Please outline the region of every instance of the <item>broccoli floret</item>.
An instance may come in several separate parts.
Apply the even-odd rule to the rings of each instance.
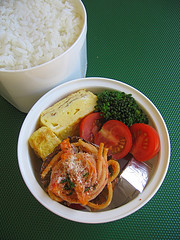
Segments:
[[[114,119],[114,120],[118,120],[122,122],[128,126],[129,128],[132,124],[137,123],[144,123],[148,124],[148,118],[146,115],[136,102],[134,98],[133,98],[131,94],[128,94],[114,90],[104,90],[104,91],[98,94],[97,95],[97,104],[95,107],[95,111],[98,112],[102,112],[104,117],[106,121]]]

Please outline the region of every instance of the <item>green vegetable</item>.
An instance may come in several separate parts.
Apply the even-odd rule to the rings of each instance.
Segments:
[[[83,177],[87,177],[89,174],[89,172],[86,172],[83,176]]]
[[[75,184],[71,181],[69,176],[67,174],[67,178],[64,179],[59,183],[63,184],[61,183],[65,183],[64,188],[66,190],[70,190],[74,188],[75,186]]]
[[[98,94],[97,95],[97,104],[95,107],[95,111],[98,112],[102,112],[104,117],[106,121],[111,120],[118,120],[122,122],[128,126],[129,127],[135,123],[144,123],[148,124],[148,119],[146,115],[136,102],[134,98],[133,98],[131,94],[128,94],[114,90],[104,90],[104,91]]]
[[[87,187],[84,192],[88,191],[90,188],[91,187]]]

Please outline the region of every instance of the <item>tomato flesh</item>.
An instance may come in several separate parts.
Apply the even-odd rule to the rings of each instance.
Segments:
[[[97,133],[100,129],[103,123],[103,119],[102,113],[98,112],[94,113],[92,113],[88,115],[84,118],[82,120],[80,124],[79,134],[81,138],[83,138],[85,140],[90,142],[94,142],[94,138]]]
[[[154,128],[149,125],[141,123],[135,123],[137,124],[133,124],[130,128],[131,134],[132,132],[133,145],[132,143],[131,153],[137,161],[146,161],[151,159],[152,158],[159,152],[160,148],[160,139],[158,134]]]
[[[108,155],[112,155],[112,158],[116,160],[120,159],[127,155],[129,152],[131,148],[132,144],[132,136],[130,131],[128,127],[123,123],[117,120],[109,120],[103,125],[100,131],[96,134],[94,142],[98,145],[102,142],[104,143],[105,147],[109,148]]]

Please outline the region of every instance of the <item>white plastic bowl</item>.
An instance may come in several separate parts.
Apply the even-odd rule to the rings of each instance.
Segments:
[[[26,69],[22,70],[0,70],[0,94],[8,101],[19,110],[23,112],[27,113],[35,102],[43,95],[48,91],[54,87],[64,82],[78,78],[86,77],[87,65],[87,53],[86,44],[87,22],[87,16],[85,8],[81,0],[73,0],[77,10],[82,17],[83,21],[83,25],[82,30],[79,36],[72,46],[59,56],[52,60],[41,65]]]
[[[133,213],[145,205],[155,194],[161,185],[165,177],[168,168],[170,157],[170,144],[168,132],[164,121],[160,113],[150,100],[137,90],[134,88],[128,85],[118,81],[104,78],[87,78],[74,80],[63,84],[53,89],[46,94],[32,107],[23,123],[19,136],[18,145],[18,160],[21,173],[24,180],[27,186],[36,199],[44,206],[51,211],[56,214],[67,219],[74,221],[86,223],[102,223],[117,220],[125,217]],[[113,89],[130,94],[135,98],[138,103],[142,105],[150,117],[150,122],[156,129],[160,138],[161,149],[158,155],[152,160],[153,168],[151,176],[149,181],[143,192],[136,197],[135,199],[120,207],[112,210],[99,212],[83,212],[78,210],[74,210],[64,206],[52,200],[41,187],[39,183],[40,182],[39,175],[40,161],[34,158],[28,144],[28,140],[29,138],[36,128],[39,116],[42,111],[52,105],[59,100],[72,93],[73,92],[85,88],[96,93],[104,89]]]

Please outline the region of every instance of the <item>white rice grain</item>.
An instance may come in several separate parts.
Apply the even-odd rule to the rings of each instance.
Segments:
[[[16,70],[29,68],[49,61],[58,56],[68,49],[77,39],[82,29],[83,22],[81,16],[78,15],[72,0],[30,0],[32,1],[24,0],[0,0],[0,70]]]

